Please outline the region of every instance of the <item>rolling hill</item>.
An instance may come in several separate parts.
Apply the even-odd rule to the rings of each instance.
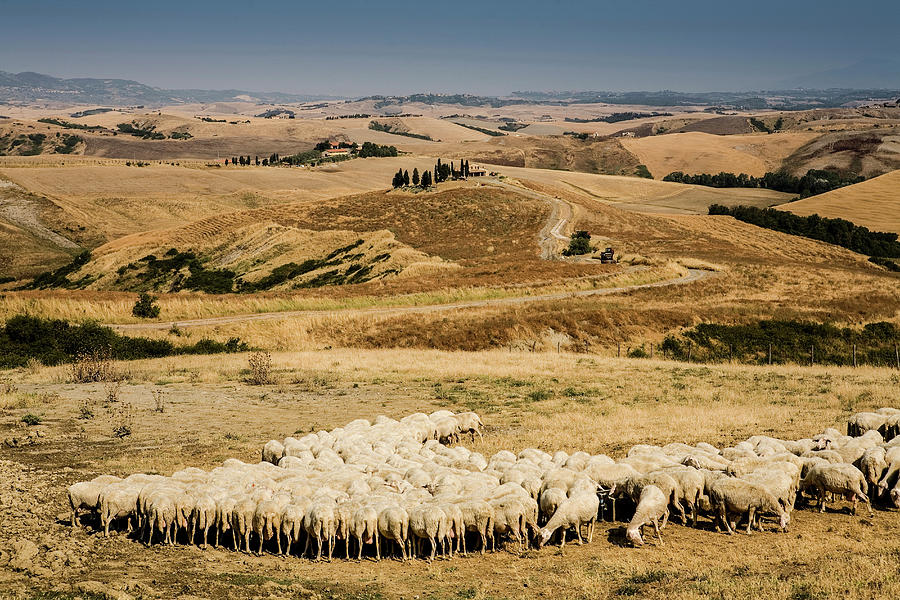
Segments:
[[[775,207],[803,216],[817,214],[824,217],[845,219],[874,231],[886,231],[900,234],[900,170],[895,170],[882,176],[816,196]]]

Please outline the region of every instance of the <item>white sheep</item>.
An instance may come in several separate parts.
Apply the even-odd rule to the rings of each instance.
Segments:
[[[776,497],[762,487],[741,479],[730,477],[724,477],[714,481],[710,487],[710,501],[721,523],[729,534],[733,534],[733,526],[728,516],[735,514],[747,514],[748,520],[747,531],[749,535],[757,513],[773,513],[779,517],[779,525],[782,531],[786,531],[790,520],[789,513],[781,506]],[[758,527],[762,530],[761,520]]]
[[[99,508],[99,499],[101,491],[108,485],[112,483],[120,482],[121,478],[109,475],[102,475],[86,482],[79,482],[69,486],[67,490],[71,511],[71,526],[74,527],[76,523],[79,510],[85,509],[95,511]]]
[[[588,543],[592,542],[594,525],[599,511],[599,500],[595,491],[591,492],[583,492],[565,499],[539,532],[538,539],[538,547],[541,547],[549,541],[554,532],[561,529],[561,547],[565,547],[565,534],[568,529],[574,528],[579,545],[582,544],[582,527],[587,526],[587,538]]]
[[[381,511],[378,516],[378,531],[380,536],[386,539],[392,540],[397,543],[400,547],[402,559],[405,563],[407,559],[406,546],[409,528],[409,516],[406,510],[398,506],[391,506]],[[376,558],[380,561],[380,549],[376,549]]]
[[[852,514],[856,514],[857,504],[861,498],[867,505],[870,516],[873,514],[872,507],[866,492],[867,483],[863,474],[858,468],[850,464],[837,464],[819,465],[811,469],[801,482],[800,491],[815,491],[819,503],[820,513],[825,511],[825,493],[829,492],[849,497],[852,502]]]
[[[642,527],[651,523],[657,535],[660,545],[664,545],[660,532],[660,519],[664,525],[668,517],[668,508],[669,500],[664,492],[654,485],[647,485],[642,489],[634,515],[626,528],[626,537],[636,546],[643,545]]]

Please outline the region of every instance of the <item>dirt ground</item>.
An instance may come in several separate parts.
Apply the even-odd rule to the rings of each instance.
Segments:
[[[127,379],[120,384],[70,384],[65,367],[0,372],[0,475],[0,597],[21,598],[513,598],[601,598],[625,596],[660,598],[889,598],[900,594],[900,516],[889,509],[851,517],[840,503],[822,515],[808,508],[795,511],[789,533],[715,534],[708,518],[696,530],[673,523],[663,531],[665,546],[627,547],[622,523],[599,522],[592,544],[519,552],[513,543],[489,555],[403,563],[398,560],[314,562],[296,557],[252,556],[221,548],[145,546],[120,531],[105,539],[89,517],[76,528],[69,527],[65,486],[100,474],[163,473],[190,466],[210,469],[230,457],[256,461],[266,440],[340,425],[358,417],[397,416],[440,408],[477,410],[486,422],[485,438],[471,446],[487,456],[502,448],[582,449],[621,457],[631,444],[706,440],[721,447],[757,433],[799,438],[842,423],[853,410],[896,404],[900,375],[890,370],[685,365],[660,361],[613,359],[569,354],[338,350],[274,355],[277,384],[253,387],[245,383],[247,356],[199,357],[121,363],[116,367]],[[22,424],[24,414],[38,415],[42,422],[32,427]],[[111,431],[125,423],[131,434],[119,439]]]

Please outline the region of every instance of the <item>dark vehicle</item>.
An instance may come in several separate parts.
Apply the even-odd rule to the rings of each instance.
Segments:
[[[602,264],[614,264],[617,262],[614,256],[614,252],[612,248],[608,247],[607,246],[606,250],[600,253],[600,260]]]

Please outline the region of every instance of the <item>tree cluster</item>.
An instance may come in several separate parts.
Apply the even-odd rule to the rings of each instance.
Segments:
[[[844,247],[856,252],[870,256],[896,258],[900,257],[900,244],[897,233],[873,232],[867,228],[843,219],[824,218],[816,214],[805,217],[770,208],[764,209],[746,206],[727,207],[715,204],[709,207],[709,215],[728,215],[745,222],[769,229],[822,241]]]
[[[449,164],[438,159],[433,170],[426,170],[420,174],[415,167],[411,177],[408,171],[404,171],[402,168],[393,176],[392,183],[393,188],[407,187],[411,184],[418,187],[427,188],[435,184],[443,182],[449,179],[461,179],[469,177],[469,164],[468,160],[460,160],[458,168],[452,160]]]
[[[762,177],[750,176],[744,173],[736,174],[728,172],[721,172],[717,174],[703,174],[691,175],[678,171],[666,175],[662,180],[673,182],[720,188],[736,187],[745,188],[764,188],[798,195],[803,198],[827,192],[842,187],[864,181],[864,177],[860,176],[844,175],[837,171],[811,169],[801,177],[795,177],[784,171],[768,172]]]

